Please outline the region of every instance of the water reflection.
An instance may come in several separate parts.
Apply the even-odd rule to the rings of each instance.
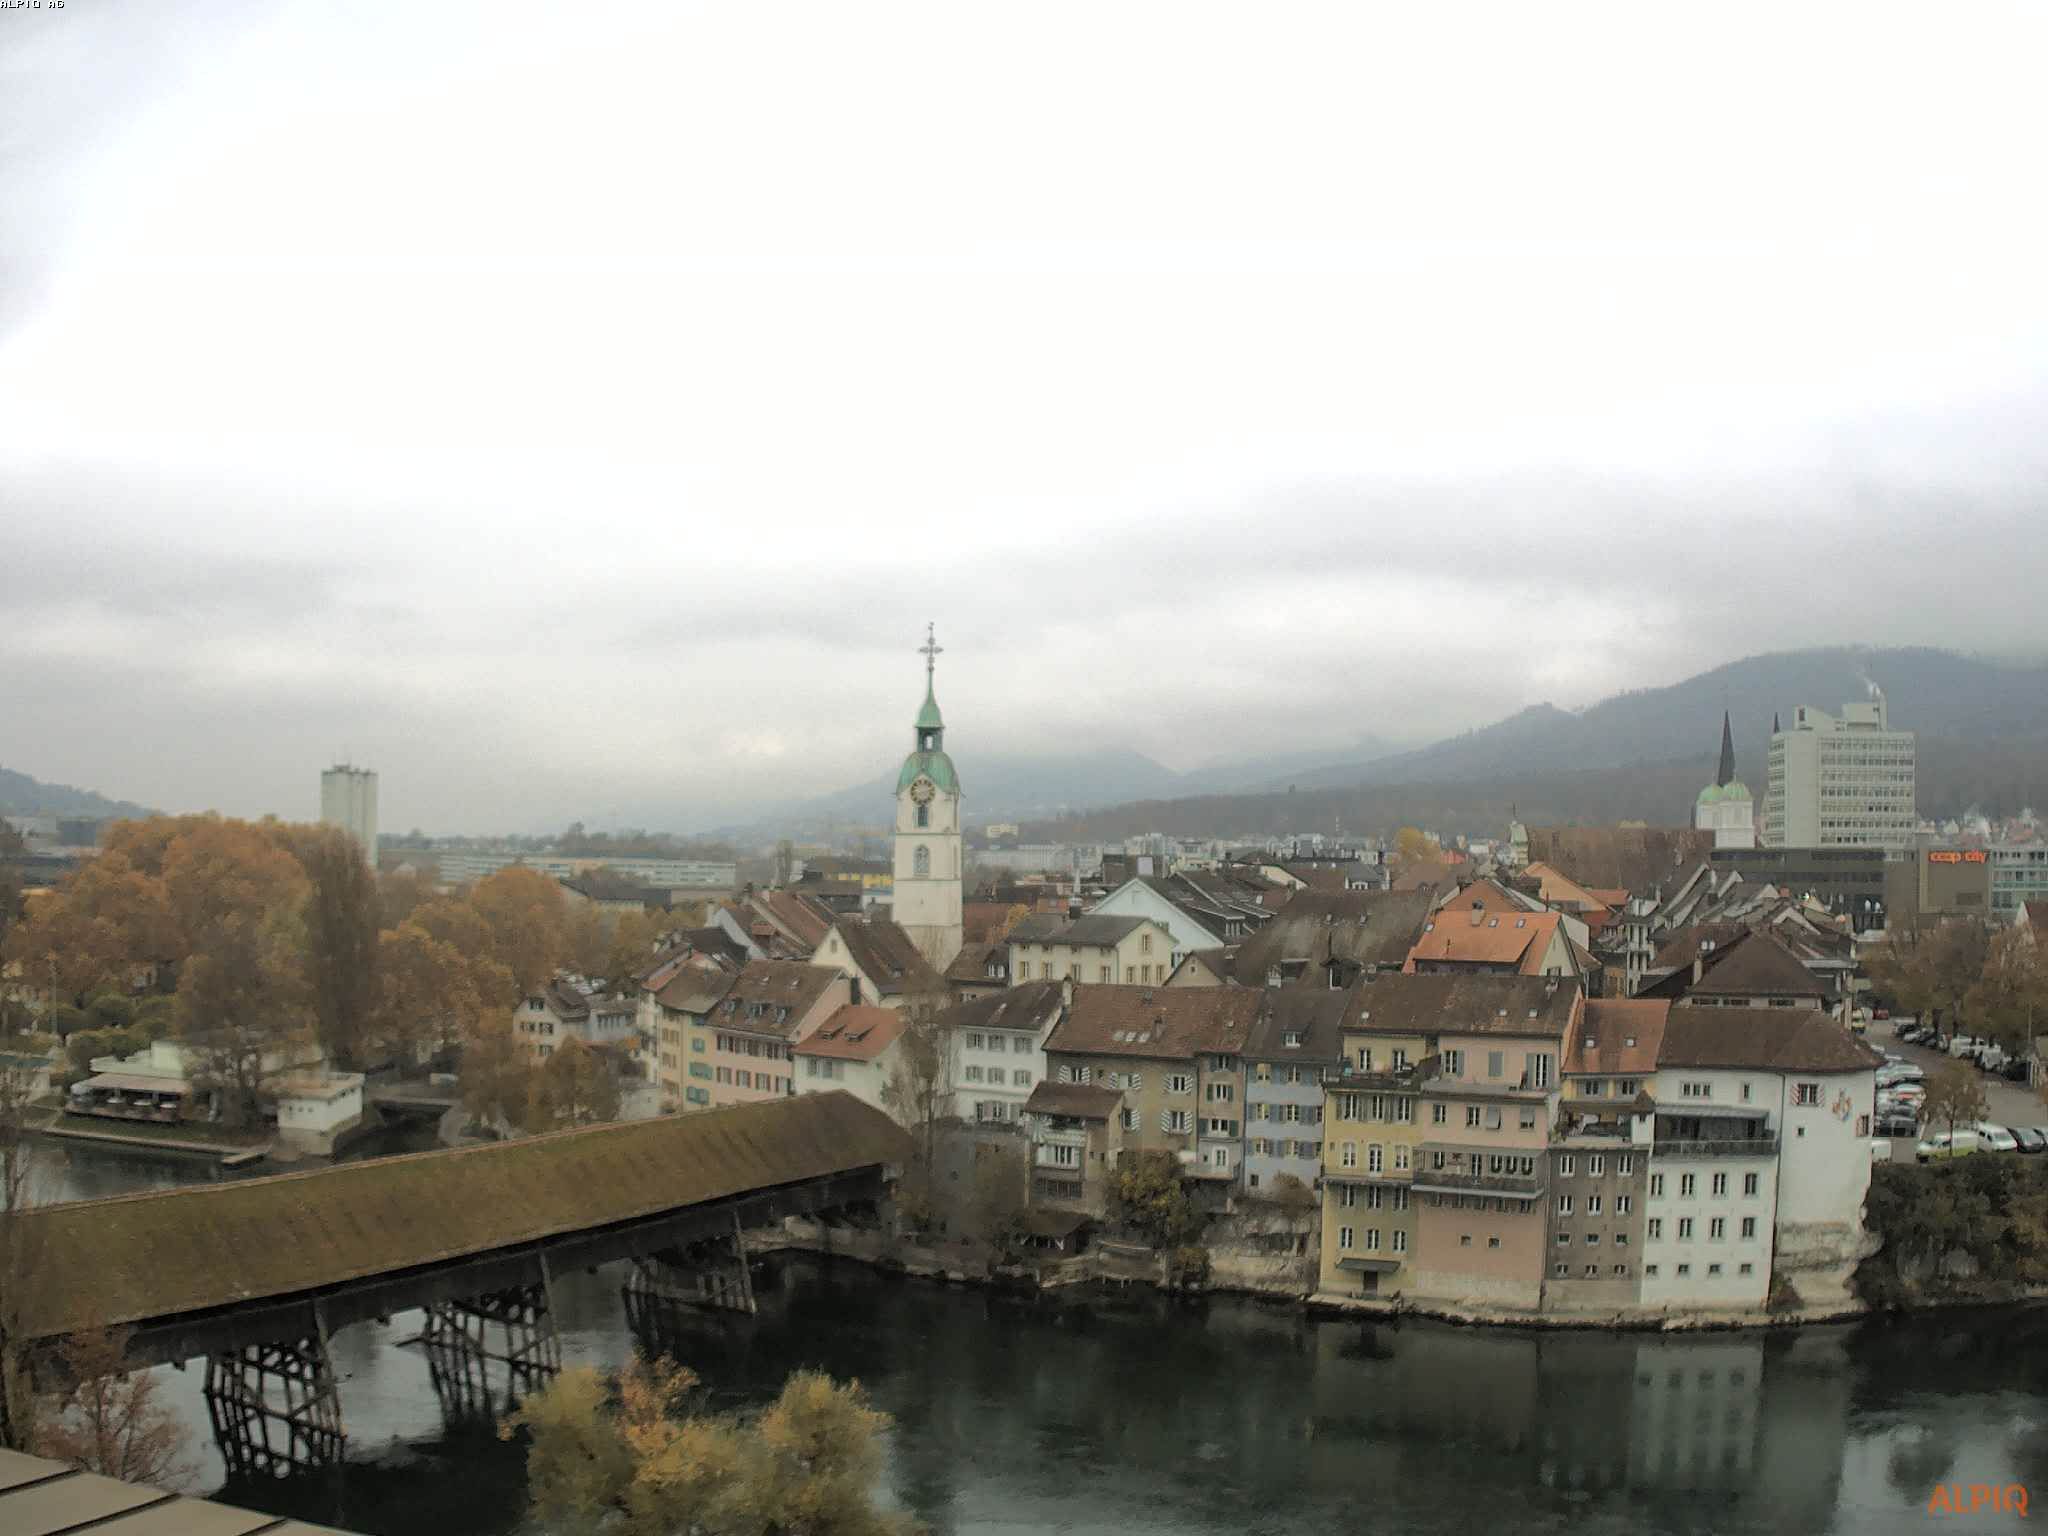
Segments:
[[[1657,1335],[1500,1331],[1306,1317],[1291,1308],[1228,1300],[1188,1303],[1141,1292],[1042,1301],[891,1279],[855,1266],[794,1257],[757,1270],[758,1317],[678,1308],[626,1314],[623,1268],[556,1277],[565,1359],[616,1366],[636,1347],[670,1352],[698,1371],[714,1408],[761,1404],[800,1366],[861,1379],[895,1419],[889,1490],[938,1532],[1297,1533],[1300,1527],[1435,1532],[1924,1532],[1927,1495],[1935,1481],[2048,1483],[2048,1309],[2017,1310],[1772,1334]],[[523,1503],[521,1452],[437,1397],[415,1314],[344,1331],[333,1341],[352,1461],[331,1475],[226,1490],[235,1502],[386,1536],[495,1536],[517,1528]],[[170,1398],[203,1435],[197,1371],[166,1375]]]

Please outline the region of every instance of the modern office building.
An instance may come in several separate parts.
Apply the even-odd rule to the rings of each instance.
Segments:
[[[2032,903],[2048,905],[2048,843],[2033,842],[2022,844],[1993,845],[1986,851],[1990,867],[1990,902],[1994,912],[2009,920],[2023,904]]]
[[[1885,699],[1874,692],[1870,700],[1845,705],[1840,718],[1807,706],[1797,708],[1791,728],[1773,731],[1762,840],[1766,846],[1807,848],[1872,847],[1903,852],[1913,845],[1918,823],[1915,794],[1915,734],[1889,727]]]
[[[345,829],[357,840],[372,868],[376,867],[378,855],[378,778],[374,771],[347,764],[339,764],[323,772],[321,779],[321,823]]]

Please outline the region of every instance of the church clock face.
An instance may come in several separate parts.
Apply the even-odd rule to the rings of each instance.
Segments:
[[[936,787],[928,777],[920,776],[911,785],[911,795],[914,801],[920,805],[928,805],[933,799]]]

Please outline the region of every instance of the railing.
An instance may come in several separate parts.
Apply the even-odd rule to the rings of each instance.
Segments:
[[[1659,1138],[1652,1144],[1656,1157],[1691,1158],[1742,1157],[1774,1157],[1779,1151],[1779,1138],[1771,1137],[1736,1139],[1697,1139]]]
[[[1429,1167],[1425,1152],[1423,1165],[1414,1170],[1412,1182],[1416,1189],[1426,1191],[1433,1189],[1457,1192],[1506,1193],[1529,1196],[1541,1194],[1546,1183],[1546,1162],[1543,1154],[1537,1154],[1535,1170],[1530,1173],[1493,1173],[1472,1167],[1469,1163],[1459,1164],[1448,1163],[1442,1168]]]
[[[1032,1161],[1034,1167],[1046,1169],[1061,1170],[1072,1173],[1076,1178],[1081,1177],[1083,1172],[1082,1162],[1078,1154],[1071,1161],[1060,1161],[1056,1155],[1062,1148],[1041,1146],[1034,1149]]]

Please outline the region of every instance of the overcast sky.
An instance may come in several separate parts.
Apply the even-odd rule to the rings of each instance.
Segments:
[[[907,744],[927,618],[940,626],[940,694],[958,755],[1131,746],[1178,768],[1259,748],[1434,737],[1545,699],[1570,707],[1772,647],[1856,641],[2035,651],[2048,647],[2048,201],[2041,196],[2048,7],[2016,5],[1459,6],[1120,4],[354,4],[80,0],[0,17],[0,765],[168,807],[312,816],[319,768],[343,750],[381,771],[384,825],[453,832],[619,821],[704,826],[743,802],[832,790],[880,772]]]

